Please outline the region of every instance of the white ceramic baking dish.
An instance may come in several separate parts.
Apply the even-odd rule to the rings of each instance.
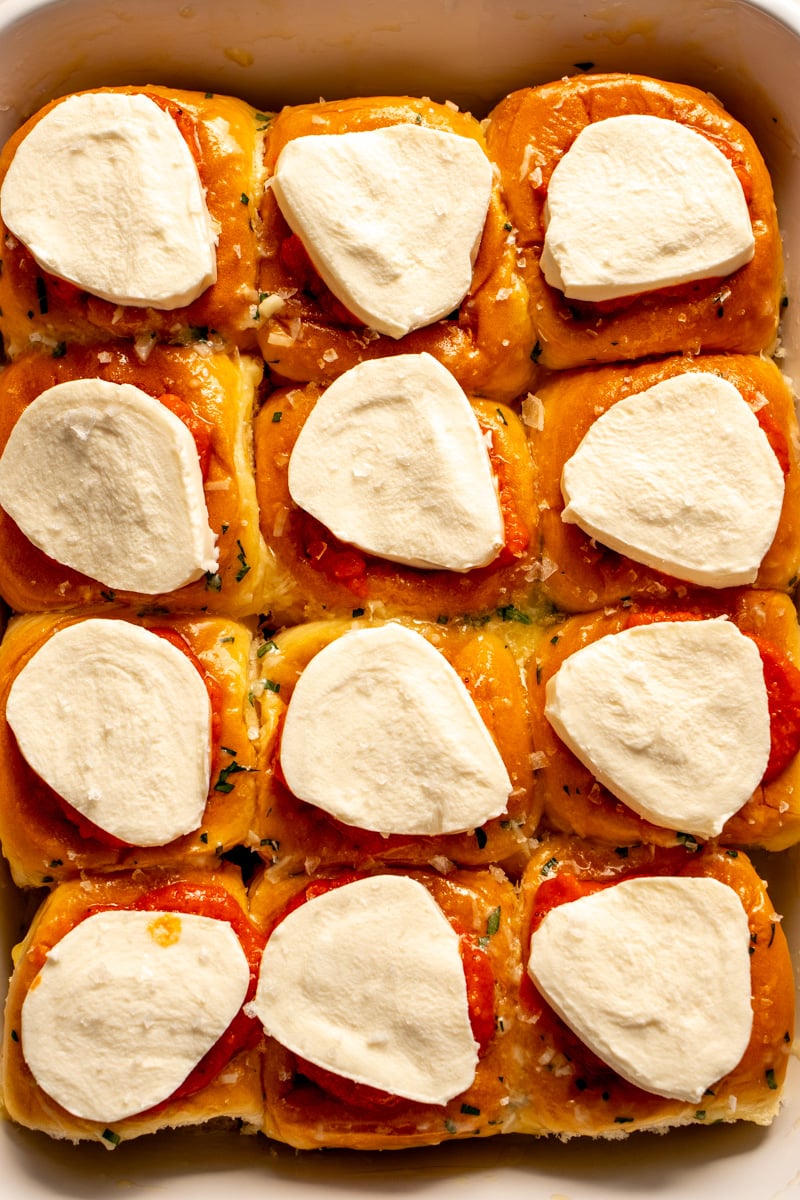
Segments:
[[[0,139],[49,97],[91,85],[155,82],[237,93],[265,108],[326,96],[402,92],[452,100],[481,114],[508,89],[587,69],[636,71],[711,89],[754,132],[773,172],[785,241],[790,303],[784,325],[784,369],[800,377],[800,213],[800,2],[793,0],[405,0],[98,0],[0,0]],[[3,1194],[22,1200],[107,1197],[125,1189],[165,1200],[235,1195],[241,1200],[327,1200],[339,1193],[374,1198],[402,1192],[421,1198],[473,1200],[502,1193],[510,1200],[700,1200],[789,1200],[800,1195],[800,1067],[792,1062],[783,1112],[768,1131],[749,1127],[694,1128],[611,1143],[543,1142],[507,1137],[399,1154],[324,1153],[300,1155],[259,1138],[183,1133],[130,1143],[109,1154],[96,1145],[74,1148],[0,1122],[0,1177]],[[800,964],[800,858],[794,853],[760,860]],[[18,893],[0,873],[3,977],[25,915]]]

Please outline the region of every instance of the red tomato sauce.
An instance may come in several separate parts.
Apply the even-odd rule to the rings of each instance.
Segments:
[[[576,875],[572,870],[564,869],[542,881],[536,892],[532,914],[531,933],[535,931],[549,912],[560,905],[614,886],[622,881],[636,878],[679,875],[691,859],[691,854],[683,846],[659,848],[658,859],[645,868],[624,870],[610,879],[596,880]]]
[[[166,640],[186,657],[201,676],[208,694],[211,712],[211,732],[212,766],[218,752],[224,702],[224,695],[222,685],[205,667],[193,650],[187,639],[171,627],[151,627],[148,631]]]
[[[576,1099],[584,1088],[602,1088],[614,1093],[620,1102],[639,1091],[635,1086],[624,1081],[562,1021],[538,991],[527,971],[523,971],[519,995],[524,1009],[535,1016],[536,1028],[540,1031],[543,1047],[551,1037],[564,1056],[575,1067]],[[693,857],[684,847],[659,848],[657,860],[638,870],[623,870],[612,879],[600,880],[577,875],[567,867],[542,881],[535,895],[531,917],[530,937],[534,934],[550,911],[561,905],[598,892],[631,878],[681,875]]]
[[[770,718],[771,745],[769,758],[762,782],[767,784],[774,779],[788,766],[800,749],[800,670],[772,644],[757,636],[751,635],[759,650],[763,666]]]
[[[172,118],[189,149],[199,170],[202,164],[202,155],[198,137],[197,129],[194,119],[175,101],[154,93],[146,92],[145,95]]]
[[[194,439],[203,480],[207,478],[211,454],[213,448],[212,430],[210,425],[204,420],[195,414],[189,405],[180,397],[172,393],[164,393],[158,396],[158,400],[184,423]]]
[[[359,599],[366,599],[369,584],[367,559],[363,553],[341,542],[317,520],[304,512],[297,512],[299,538],[303,555],[309,565],[331,581],[347,588]]]
[[[246,1016],[242,1008],[255,994],[265,937],[252,923],[233,895],[224,886],[181,880],[147,891],[130,904],[123,906],[110,903],[93,904],[76,918],[71,928],[103,911],[160,911],[200,915],[229,923],[241,944],[249,966],[249,983],[242,1007],[222,1035],[170,1096],[138,1115],[155,1115],[174,1102],[194,1095],[212,1081],[236,1054],[255,1045],[261,1037],[261,1024],[257,1019]],[[34,947],[32,951],[36,965],[39,970],[48,955],[43,947]]]
[[[784,477],[788,476],[791,466],[788,443],[785,434],[773,416],[768,405],[753,410],[754,414],[778,461]]]

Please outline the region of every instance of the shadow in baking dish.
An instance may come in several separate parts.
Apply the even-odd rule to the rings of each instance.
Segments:
[[[124,1143],[111,1154],[98,1145],[75,1146],[51,1141],[27,1130],[15,1129],[12,1136],[32,1185],[49,1196],[92,1198],[105,1197],[123,1190],[156,1194],[172,1180],[180,1179],[187,1196],[218,1196],[214,1175],[241,1170],[242,1187],[236,1192],[247,1200],[271,1188],[284,1200],[305,1200],[316,1194],[350,1193],[377,1197],[399,1193],[453,1196],[468,1178],[472,1188],[491,1189],[495,1172],[513,1170],[514,1184],[506,1191],[534,1200],[570,1200],[588,1194],[624,1196],[630,1194],[696,1195],[705,1171],[721,1158],[744,1161],[769,1134],[765,1129],[739,1126],[677,1129],[665,1137],[640,1132],[627,1142],[621,1158],[618,1142],[574,1142],[568,1150],[554,1139],[536,1140],[514,1135],[489,1140],[461,1141],[422,1150],[391,1152],[323,1151],[298,1152],[258,1136],[245,1138],[224,1130],[163,1133],[148,1139],[148,1144]],[[793,1063],[788,1088],[800,1089],[800,1067]]]

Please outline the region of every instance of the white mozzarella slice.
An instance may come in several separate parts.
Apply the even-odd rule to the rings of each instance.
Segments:
[[[770,716],[761,658],[755,643],[725,619],[654,622],[603,637],[569,656],[547,683],[545,715],[561,739],[602,784],[637,813],[660,826],[706,838],[718,835],[726,822],[749,798],[764,774],[770,751]]]
[[[0,504],[34,545],[55,560],[112,588],[151,594],[172,591],[216,569],[215,535],[209,526],[201,473],[194,439],[185,424],[157,400],[134,386],[92,379],[63,382],[40,394],[19,417],[0,459]]]
[[[628,114],[588,124],[553,170],[548,189],[545,211],[547,229],[540,263],[546,280],[570,298],[599,301],[648,291],[694,280],[728,275],[751,260],[754,252],[753,230],[742,187],[728,159],[706,136],[677,122],[647,115]]]
[[[487,157],[474,139],[413,124],[404,123],[369,131],[306,136],[290,141],[280,153],[271,186],[286,221],[301,240],[323,281],[356,317],[379,332],[397,338],[444,317],[457,308],[469,288],[492,188],[492,167]]]
[[[304,425],[289,460],[288,482],[293,501],[323,523],[338,538],[371,554],[414,567],[464,572],[491,563],[504,544],[504,523],[491,464],[477,418],[464,392],[446,369],[428,354],[398,356],[365,362],[350,369],[324,391]]]
[[[113,910],[95,914],[82,921],[51,949],[22,1006],[21,1041],[23,1055],[39,1086],[70,1113],[84,1119],[111,1123],[139,1113],[168,1098],[225,1031],[243,1004],[249,984],[249,964],[230,923],[198,915],[162,912]]]
[[[206,205],[205,194],[192,153],[172,117],[147,96],[109,93],[90,93],[70,97],[43,116],[17,148],[0,192],[0,210],[6,226],[25,244],[43,269],[113,303],[171,309],[190,303],[216,280],[216,237]]]
[[[459,938],[425,887],[406,877],[378,876],[343,885],[301,905],[276,927],[264,951],[256,997],[244,1010],[260,1019],[268,1035],[312,1063],[347,1078],[418,1102],[442,1105],[472,1085],[477,1063],[477,1049],[470,1026],[465,977],[459,950]]]
[[[30,658],[11,685],[5,713],[25,760],[50,787],[93,823],[126,842],[137,845],[163,845],[199,827],[205,809],[210,779],[210,704],[204,681],[188,657],[162,637],[127,622],[92,618],[59,630]]]
[[[350,632],[328,644],[311,660],[298,681],[288,706],[281,741],[280,757],[283,774],[292,793],[348,824],[382,833],[432,835],[470,830],[505,811],[512,786],[505,765],[463,682],[444,657],[419,634],[399,625],[389,625]]]
[[[723,588],[752,582],[777,530],[784,497],[784,477],[777,459],[751,408],[733,384],[712,374],[697,371],[664,380],[645,391],[620,400],[596,420],[564,467],[561,485],[565,503],[561,519],[575,524],[605,545],[651,567],[704,586]]]
[[[651,1093],[691,1103],[698,1103],[705,1092],[738,1065],[749,1043],[752,1027],[749,927],[746,912],[733,889],[713,878],[649,877],[628,880],[550,910],[532,937],[528,970],[536,986],[556,1012],[593,1052],[625,1079]]]

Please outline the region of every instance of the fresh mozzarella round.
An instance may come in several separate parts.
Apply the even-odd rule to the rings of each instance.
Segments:
[[[125,842],[137,845],[163,845],[199,827],[206,805],[210,775],[210,704],[204,681],[188,657],[162,637],[124,621],[90,618],[57,631],[28,661],[11,685],[5,713],[25,760],[49,786],[92,823]]]
[[[62,382],[40,394],[23,412],[12,431],[0,460],[0,504],[34,545],[55,560],[111,588],[153,594],[174,590],[217,568],[215,536],[209,525],[201,472],[194,439],[185,424],[157,400],[136,387],[93,378]]]
[[[578,525],[591,537],[639,562],[700,585],[719,588],[752,583],[777,531],[784,497],[784,480],[780,465],[750,406],[732,383],[708,372],[688,372],[620,400],[597,419],[564,467],[561,486],[565,504],[561,519]]]
[[[289,226],[299,236],[321,278],[353,314],[369,326],[395,339],[444,317],[457,308],[468,290],[491,195],[492,167],[486,155],[474,139],[409,123],[403,123],[374,130],[302,137],[290,141],[280,153],[272,181],[273,193]]]
[[[308,664],[297,683],[288,706],[281,739],[280,760],[285,781],[294,794],[350,825],[384,833],[431,835],[471,830],[505,811],[512,786],[504,763],[462,680],[444,657],[421,635],[395,623],[348,633],[325,646]]]
[[[599,302],[694,280],[728,275],[751,260],[754,252],[754,236],[743,189],[729,161],[706,136],[677,122],[649,115],[627,114],[595,122],[584,127],[552,173],[548,188],[545,215],[547,227],[540,265],[547,282],[570,298]]]
[[[542,995],[584,1043],[626,1080],[651,1093],[697,1104],[705,1092],[738,1065],[748,1045],[752,1028],[749,927],[746,912],[733,889],[713,878],[654,877],[629,879],[550,910],[532,936],[528,972]]]
[[[288,480],[292,500],[323,523],[337,538],[370,554],[415,567],[466,571],[492,562],[504,544],[504,522],[485,441],[470,402],[451,374],[429,354],[399,356],[359,363],[335,381],[323,393],[304,424],[289,461]]]
[[[91,915],[76,926],[50,950],[22,1005],[21,1040],[23,1055],[39,1086],[71,1114],[85,1119],[110,1123],[140,1113],[168,1098],[225,1031],[243,1004],[249,984],[249,964],[230,923],[198,915],[168,912],[112,910]]]
[[[344,1077],[418,1102],[442,1105],[471,1086],[477,1063],[477,1049],[471,1030],[464,971],[459,950],[459,938],[432,897],[421,884],[404,876],[376,876],[343,885],[301,905],[277,926],[264,949],[256,997],[244,1010],[261,1020],[267,1034],[308,1061]]]
[[[17,148],[0,191],[0,210],[7,228],[27,246],[42,269],[112,303],[170,309],[187,305],[216,280],[216,238],[195,161],[173,118],[145,94],[89,93],[69,97],[38,121]]]
[[[706,838],[718,836],[727,820],[749,799],[764,774],[770,751],[770,715],[761,657],[754,641],[725,619],[655,622],[608,635],[570,655],[547,683],[545,715],[561,739],[602,784],[638,814],[660,826]]]

